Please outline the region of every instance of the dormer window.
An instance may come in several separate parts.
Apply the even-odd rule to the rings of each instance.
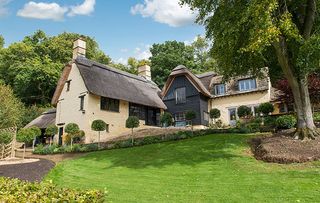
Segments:
[[[225,88],[225,84],[216,84],[218,85],[214,85],[214,95],[224,95],[226,91]]]
[[[238,81],[239,85],[239,91],[246,91],[253,90],[257,88],[256,81],[255,79],[251,78],[249,79],[240,80]]]

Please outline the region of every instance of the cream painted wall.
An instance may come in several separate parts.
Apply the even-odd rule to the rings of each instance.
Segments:
[[[212,99],[210,103],[211,103],[211,108],[217,108],[219,109],[221,113],[221,117],[220,118],[224,125],[229,125],[230,121],[229,116],[229,109],[232,108],[236,108],[242,105],[251,106],[257,106],[262,103],[269,102],[270,100],[270,91],[268,90],[269,91],[251,93],[240,95],[230,96]]]
[[[59,127],[64,127],[69,123],[75,123],[79,125],[80,129],[85,131],[85,142],[88,143],[98,141],[98,132],[91,130],[91,124],[95,119],[100,119],[106,122],[109,126],[109,132],[104,131],[100,133],[100,141],[104,141],[111,137],[114,137],[126,132],[130,132],[130,129],[125,128],[125,122],[129,115],[129,102],[120,100],[119,112],[115,112],[100,110],[100,96],[95,95],[88,93],[86,87],[82,78],[80,74],[79,70],[75,64],[73,64],[69,75],[68,80],[71,80],[70,86],[70,90],[68,92],[66,83],[59,98],[59,101],[57,105],[57,109],[56,124]],[[80,100],[79,96],[85,95],[84,102],[84,111],[80,111]],[[140,128],[145,128],[151,126],[145,126],[145,121],[140,120]],[[55,136],[55,141],[58,142],[58,136],[59,135]]]

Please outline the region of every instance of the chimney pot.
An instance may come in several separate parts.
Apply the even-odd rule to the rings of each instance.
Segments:
[[[86,53],[86,42],[81,38],[77,39],[75,42],[74,40],[73,47],[73,59],[75,59],[79,56],[81,56],[85,57]]]
[[[147,79],[149,81],[151,81],[151,67],[148,65],[144,65],[138,68],[138,75],[143,77]]]

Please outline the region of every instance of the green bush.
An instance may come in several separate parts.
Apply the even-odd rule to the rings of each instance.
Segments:
[[[289,129],[294,127],[297,122],[296,118],[294,116],[290,115],[285,115],[278,117],[276,120],[276,125],[278,129]]]
[[[8,132],[0,132],[0,145],[3,144],[9,144],[12,140],[13,136],[12,133]]]
[[[50,182],[34,183],[22,181],[17,179],[12,179],[0,177],[0,183],[1,187],[0,194],[0,198],[1,202],[28,202],[32,203],[41,202],[79,202],[83,203],[92,202],[105,202],[105,195],[103,192],[96,190],[85,190],[60,188],[56,186]]]
[[[264,118],[264,125],[271,128],[275,128],[277,126],[276,123],[276,117],[270,116],[268,116]]]
[[[173,123],[173,119],[172,115],[168,112],[164,112],[160,117],[160,123],[161,123],[163,127],[171,126]]]
[[[267,103],[263,103],[259,105],[258,110],[259,112],[264,113],[262,114],[266,116],[268,115],[274,111],[274,107],[273,104],[269,103],[271,102],[265,102]]]
[[[214,108],[210,110],[209,114],[211,119],[216,119],[220,117],[221,115],[220,110],[216,108]]]
[[[237,115],[241,118],[245,118],[252,115],[252,112],[250,107],[242,105],[243,106],[238,107],[237,111]]]
[[[254,122],[250,122],[252,123],[248,123],[246,126],[246,128],[250,131],[248,132],[254,133],[255,132],[259,132],[260,130],[260,123]]]
[[[316,112],[313,114],[313,118],[315,122],[320,122],[320,112]]]

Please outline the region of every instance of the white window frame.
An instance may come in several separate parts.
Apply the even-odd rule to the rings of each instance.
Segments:
[[[239,91],[247,91],[256,89],[257,87],[256,79],[252,78],[248,79],[240,80],[238,81]]]
[[[225,84],[218,84],[214,85],[214,94],[217,95],[225,95],[226,91],[226,89]]]

